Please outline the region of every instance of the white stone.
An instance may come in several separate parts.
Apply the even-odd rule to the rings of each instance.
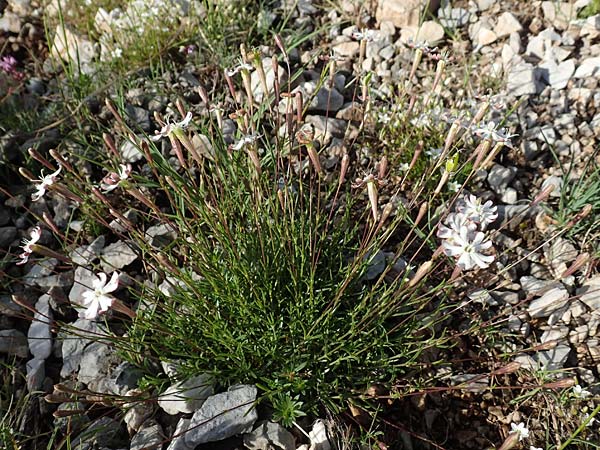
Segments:
[[[543,1],[541,5],[546,20],[552,23],[554,27],[560,30],[566,30],[570,21],[576,17],[576,11],[572,3],[555,0],[549,0],[547,1]]]
[[[379,24],[385,21],[391,21],[396,28],[403,28],[409,26],[417,26],[424,9],[429,3],[430,12],[439,6],[439,0],[379,0],[376,12],[376,19]]]
[[[67,27],[64,27],[59,24],[54,32],[52,42],[51,54],[54,58],[63,60],[73,64],[76,70],[81,69],[84,73],[88,73],[92,70],[90,65],[95,56],[95,51],[93,43],[86,39],[76,34]]]
[[[600,57],[591,57],[583,60],[582,62],[576,70],[573,76],[575,78],[585,78],[598,75],[600,74]]]
[[[485,28],[481,28],[477,34],[476,42],[477,46],[483,46],[488,45],[496,41],[498,37],[495,32],[490,29]]]
[[[214,388],[214,381],[210,375],[203,374],[181,382],[176,383],[168,388],[159,398],[158,403],[161,408],[170,415],[174,415],[180,413],[192,413],[199,409],[206,399],[213,394]]]
[[[600,275],[596,275],[596,276],[585,281],[580,289],[577,290],[577,295],[581,297],[578,298],[589,307],[593,311],[600,313]]]
[[[532,301],[529,306],[527,311],[532,318],[536,318],[547,317],[567,304],[569,298],[569,294],[567,290],[563,288],[553,288],[545,293],[539,298]]]
[[[45,376],[45,363],[44,359],[35,358],[28,361],[26,365],[26,383],[28,391],[31,392],[39,390],[42,386]]]
[[[273,94],[275,86],[275,74],[273,67],[272,61],[269,57],[261,60],[261,62],[265,76],[265,80],[269,95]],[[255,102],[263,102],[264,94],[264,88],[260,78],[259,71],[255,69],[251,74],[251,88]],[[279,85],[282,86],[287,78],[287,71],[281,66],[279,64],[277,72]]]
[[[413,41],[420,42],[424,42],[430,46],[434,46],[443,39],[445,33],[443,28],[439,23],[432,21],[426,21],[419,27],[414,26],[410,27],[406,27],[402,29],[400,38],[402,42],[407,42],[412,39]]]
[[[502,38],[509,35],[514,32],[518,32],[522,30],[522,26],[516,17],[510,12],[506,11],[507,12],[502,13],[498,19],[497,24],[494,30],[498,38]]]
[[[52,321],[53,317],[49,304],[50,296],[44,293],[35,304],[36,311],[28,331],[28,341],[31,354],[37,359],[44,360],[49,357],[52,351],[52,341],[50,325]]]
[[[508,93],[516,96],[537,94],[538,89],[538,85],[534,66],[532,64],[524,62],[511,67],[508,73],[507,88]]]
[[[118,241],[109,245],[102,250],[100,263],[103,271],[109,273],[122,268],[130,264],[137,259],[138,255],[128,244],[122,241]]]
[[[331,445],[328,439],[327,434],[327,429],[325,423],[319,419],[314,424],[312,429],[309,433],[309,437],[311,442],[310,450],[331,450]]]

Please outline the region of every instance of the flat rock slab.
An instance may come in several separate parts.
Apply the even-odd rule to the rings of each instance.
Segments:
[[[532,301],[528,308],[528,312],[531,317],[534,318],[548,317],[555,311],[563,307],[567,304],[569,298],[569,294],[567,290],[561,287],[562,288],[555,288],[551,289],[545,293],[539,298]]]
[[[190,428],[185,435],[185,442],[187,446],[193,448],[200,444],[223,440],[236,435],[250,431],[257,418],[257,414],[254,403],[257,395],[257,387],[250,385],[233,386],[229,391],[209,397],[199,410],[195,412],[190,422]]]
[[[600,277],[598,275],[588,280],[587,280],[577,292],[580,297],[580,300],[588,306],[593,311],[600,311]]]

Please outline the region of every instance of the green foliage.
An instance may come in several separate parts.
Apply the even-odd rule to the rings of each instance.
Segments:
[[[589,4],[579,12],[578,16],[581,18],[587,18],[596,15],[600,13],[600,0],[591,0]]]

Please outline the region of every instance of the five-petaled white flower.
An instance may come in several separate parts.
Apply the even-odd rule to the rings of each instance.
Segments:
[[[457,266],[463,270],[469,270],[477,266],[481,268],[487,268],[494,259],[494,256],[481,253],[490,248],[492,244],[490,240],[485,240],[485,234],[481,232],[475,232],[467,226],[463,226],[456,232],[442,242],[442,247],[446,255],[457,258]]]
[[[84,311],[80,311],[79,317],[91,320],[96,318],[99,314],[107,311],[112,305],[115,299],[108,294],[114,291],[118,288],[118,283],[119,273],[115,271],[107,284],[107,275],[101,272],[92,283],[93,290],[85,291],[82,295],[82,306],[88,308]]]
[[[501,130],[496,128],[496,124],[492,121],[478,128],[475,128],[473,131],[476,135],[485,139],[489,139],[495,142],[500,142],[509,148],[513,148],[511,141],[511,137],[512,138],[518,135],[514,134],[508,134],[506,128]]]
[[[473,222],[469,221],[465,215],[461,213],[449,213],[445,220],[445,225],[441,223],[439,224],[439,228],[437,232],[437,236],[442,239],[452,239],[456,235],[460,234],[460,230],[466,227],[469,232],[476,231],[476,226]]]
[[[589,391],[583,388],[578,384],[573,387],[573,395],[577,398],[581,398],[583,399],[588,397],[592,395],[593,394]]]
[[[31,195],[32,201],[38,201],[45,193],[47,188],[52,185],[55,181],[61,170],[62,166],[59,166],[58,170],[48,175],[44,175],[42,170],[42,175],[40,179],[33,182],[38,183],[36,186],[36,191]]]
[[[128,178],[131,172],[132,168],[131,164],[120,164],[120,170],[117,172],[111,172],[104,177],[101,182],[100,186],[103,191],[107,193],[117,188],[122,182]]]
[[[434,159],[436,159],[440,157],[442,153],[442,149],[440,148],[431,148],[425,152],[426,155]]]
[[[448,190],[452,192],[458,192],[462,186],[461,184],[455,181],[451,181],[447,183],[448,189]]]
[[[171,135],[176,135],[181,134],[184,129],[187,128],[192,118],[192,113],[188,112],[183,120],[179,122],[175,122],[171,123],[167,122],[162,127],[160,131],[155,131],[155,136],[151,137],[151,140],[156,141],[160,140],[164,137],[168,137]]]
[[[231,147],[232,149],[237,151],[241,149],[245,146],[253,143],[262,135],[256,134],[252,134],[248,135],[242,136],[242,138]]]
[[[368,42],[376,40],[375,39],[376,34],[375,30],[370,30],[365,29],[361,30],[356,30],[352,32],[352,37],[357,40],[362,41],[360,40],[364,40]]]
[[[529,429],[525,426],[526,425],[522,422],[518,424],[518,425],[514,423],[511,423],[511,432],[516,433],[518,434],[519,440],[520,441],[521,441],[526,438],[529,437]]]
[[[41,229],[38,225],[31,230],[30,235],[30,240],[23,239],[22,244],[22,248],[24,251],[18,256],[22,259],[15,264],[19,265],[23,265],[27,262],[29,257],[33,251],[31,246],[37,243],[41,236]]]
[[[459,212],[463,213],[467,218],[477,223],[481,224],[482,229],[485,229],[486,225],[495,221],[498,216],[496,207],[489,200],[482,204],[481,200],[473,195],[470,195],[464,199],[464,205],[458,207]]]

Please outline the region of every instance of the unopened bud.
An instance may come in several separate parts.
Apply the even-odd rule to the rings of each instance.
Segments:
[[[534,199],[531,204],[531,206],[534,206],[540,203],[546,199],[547,199],[550,194],[555,189],[555,185],[550,184],[547,186],[541,191],[538,194]]]
[[[377,220],[378,206],[378,195],[376,183],[374,178],[371,174],[367,179],[367,188],[369,200],[370,201],[372,214],[375,221]]]
[[[421,279],[427,275],[431,269],[433,265],[433,260],[429,260],[424,263],[420,266],[415,274],[415,276],[411,279],[409,283],[409,287],[413,287],[421,281]]]
[[[73,168],[63,156],[58,153],[55,149],[51,149],[49,152],[53,159],[59,164],[63,167],[64,167],[66,171],[73,172]]]
[[[565,278],[570,276],[586,264],[587,264],[590,258],[590,254],[586,252],[577,256],[577,257],[571,266],[566,270],[565,270],[561,276],[561,278]]]
[[[349,167],[349,157],[347,153],[345,153],[342,157],[340,172],[338,184],[339,187],[345,180],[346,175]]]
[[[500,375],[513,373],[520,369],[522,364],[516,361],[513,361],[504,366],[497,369],[492,372],[491,375]]]
[[[32,182],[37,180],[35,176],[27,169],[22,167],[21,166],[18,170],[21,175],[25,178]]]
[[[548,389],[564,389],[569,388],[577,384],[577,380],[574,378],[566,378],[553,382],[543,384],[542,387]]]
[[[29,147],[28,152],[31,157],[39,162],[47,168],[51,170],[53,173],[57,169],[53,167],[51,163],[38,152],[34,148],[30,148]]]
[[[429,202],[425,201],[421,204],[419,211],[415,220],[414,226],[416,227],[423,218],[425,215],[428,209],[428,203]]]
[[[519,440],[519,433],[515,432],[511,433],[510,433],[506,439],[498,449],[499,450],[509,450],[513,448],[518,444]]]
[[[386,157],[384,156],[383,156],[379,164],[378,171],[378,178],[382,180],[385,176],[387,172],[388,165],[388,161]]]

